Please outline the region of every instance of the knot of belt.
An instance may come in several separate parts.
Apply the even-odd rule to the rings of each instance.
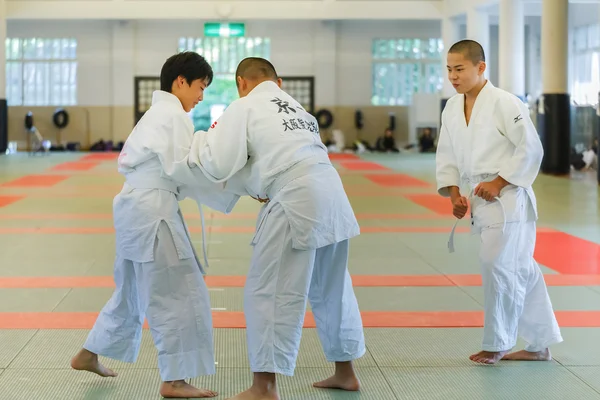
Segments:
[[[460,221],[461,220],[457,218],[452,228],[448,242],[448,248],[450,253],[454,253],[455,249],[454,244],[454,239],[455,231],[457,226]],[[499,196],[496,196],[494,199],[498,201],[501,207],[503,215],[503,220],[502,233],[504,234],[506,226],[506,211],[504,205]],[[470,207],[472,196],[473,198],[474,191],[476,187],[475,185],[471,184],[471,188],[468,197]],[[473,219],[473,217],[470,218]]]

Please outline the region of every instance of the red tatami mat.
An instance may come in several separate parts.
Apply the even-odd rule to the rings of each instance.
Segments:
[[[375,183],[382,186],[387,187],[430,187],[431,185],[427,182],[421,180],[404,174],[366,174],[365,177]]]
[[[2,186],[7,187],[50,187],[55,185],[69,178],[69,176],[61,175],[28,175],[3,184]]]
[[[116,160],[119,156],[119,152],[109,152],[103,153],[92,153],[82,157],[79,161],[107,161]]]
[[[437,194],[408,194],[404,196],[413,202],[436,213],[436,214],[445,216],[452,215],[452,206],[449,198],[443,197]]]
[[[113,216],[110,213],[68,214],[26,213],[28,214],[0,214],[0,220],[16,220],[20,219],[27,220],[35,219],[52,220],[112,220]],[[356,213],[357,220],[445,220],[452,219],[447,216],[441,216],[433,213],[413,214],[389,214],[367,213]],[[257,217],[257,213],[234,213],[228,214],[212,213],[206,217],[215,220],[255,220]],[[187,220],[200,220],[200,213],[186,213],[183,217]]]
[[[110,227],[0,227],[0,234],[110,234],[114,233],[114,228]],[[361,233],[365,234],[372,233],[436,233],[449,234],[451,230],[451,226],[426,227],[380,226],[365,226],[361,228]],[[242,234],[255,232],[255,227],[251,226],[207,226],[205,231],[219,233],[231,233]],[[459,226],[455,229],[457,233],[469,233],[471,229],[467,226]],[[202,233],[201,226],[191,226],[188,230],[192,233]],[[552,231],[545,228],[538,228],[537,233]]]
[[[420,226],[422,227],[414,226],[405,226],[407,227],[399,226],[362,226],[360,229],[361,233],[365,234],[368,233],[441,233],[439,234],[445,233],[450,234],[452,226],[442,226],[436,227]],[[467,226],[457,226],[455,233],[471,233],[471,228]]]
[[[535,253],[535,258],[539,263],[560,273],[565,274],[577,275],[586,274],[600,274],[600,245],[562,232],[553,231],[555,232],[538,232]]]
[[[100,163],[96,162],[83,162],[79,161],[77,162],[65,162],[57,165],[51,168],[51,170],[56,171],[88,171],[96,167]]]
[[[114,233],[114,228],[110,227],[12,227],[0,227],[0,234],[110,234]],[[438,227],[411,227],[371,226],[361,227],[361,233],[365,234],[372,233],[450,233],[451,227],[442,226]],[[206,226],[206,232],[225,233],[234,233],[238,234],[255,232],[255,227],[251,226]],[[192,233],[202,233],[201,226],[190,226],[188,230]],[[471,228],[462,226],[456,229],[456,233],[469,233]]]
[[[360,159],[360,157],[354,154],[344,153],[329,153],[328,155],[331,161],[332,160],[356,160]]]
[[[402,312],[396,311],[383,312],[373,311],[367,311],[361,313],[364,328],[483,328],[483,311]],[[0,329],[91,329],[99,313],[92,312],[2,312],[0,316]],[[561,327],[600,327],[600,311],[555,311],[558,322]],[[245,318],[243,312],[213,311],[213,328],[245,328]],[[312,313],[307,313],[303,328],[312,328],[316,326]],[[143,325],[147,329],[147,322]]]
[[[5,195],[1,195],[0,198],[0,207],[3,207],[14,203],[26,197],[24,196],[17,196]]]
[[[544,280],[547,286],[551,287],[558,286],[571,286],[575,287],[582,286],[600,286],[600,275],[576,275],[554,274],[544,274]],[[482,286],[482,280],[481,275],[467,274],[463,275],[446,275],[447,279],[454,285],[462,287],[471,286]]]
[[[351,275],[353,287],[450,287],[454,286],[465,287],[477,287],[482,285],[481,275],[473,274],[460,274],[456,275]],[[0,277],[0,288],[18,288],[22,289],[43,288],[114,288],[114,280],[112,276],[78,276],[64,277]],[[547,286],[571,286],[575,287],[588,286],[600,286],[600,275],[577,275],[547,274],[543,276]],[[225,276],[208,275],[205,279],[207,287],[217,288],[234,287],[240,288],[245,286],[246,277],[241,275]]]
[[[345,169],[355,171],[376,171],[389,170],[388,168],[376,163],[371,162],[367,161],[343,161],[339,164]]]

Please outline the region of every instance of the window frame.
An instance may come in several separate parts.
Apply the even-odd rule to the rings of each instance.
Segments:
[[[411,38],[401,37],[399,38],[376,38],[372,39],[371,58],[371,105],[384,107],[395,106],[403,106],[407,107],[412,105],[412,98],[415,93],[439,93],[443,87],[444,71],[442,70],[443,42],[441,38],[421,38],[417,37]],[[379,84],[377,78],[378,66],[388,64],[391,70],[395,69],[392,87],[393,99],[401,101],[383,103],[375,98],[381,97],[377,88]],[[418,39],[420,51],[415,57],[406,57],[406,50],[399,56],[398,47],[407,45],[407,41],[411,41],[414,49],[414,43]],[[400,69],[406,68],[406,65],[412,65],[412,74],[410,95],[406,95],[406,90],[402,88],[406,82],[398,84],[409,75],[400,73]],[[438,82],[433,92],[427,89],[430,84],[428,78],[431,65],[439,70]],[[382,55],[378,46],[385,45],[387,41],[388,55]],[[437,45],[435,51],[431,51],[433,44]],[[428,44],[430,51],[426,51]],[[414,81],[416,75],[417,82]]]
[[[78,43],[76,38],[70,37],[49,38],[45,37],[20,37],[9,37],[5,38],[6,68],[6,78],[5,89],[9,106],[37,106],[41,107],[62,106],[74,106],[78,104],[78,72],[79,66],[77,56]],[[58,85],[63,91],[65,86],[69,87],[57,96],[54,88]],[[57,81],[54,67],[58,64],[60,77]],[[43,45],[32,50],[30,46],[35,47],[37,41],[41,41]],[[19,86],[14,86],[13,82],[17,75],[19,79]],[[28,73],[34,73],[34,79],[28,79]],[[9,72],[16,75],[8,76]],[[34,51],[28,55],[27,51]],[[15,52],[15,41],[17,50]],[[40,96],[39,91],[43,92]]]

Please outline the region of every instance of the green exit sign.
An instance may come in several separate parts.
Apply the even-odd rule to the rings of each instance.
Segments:
[[[204,37],[241,37],[245,36],[245,23],[204,23]]]

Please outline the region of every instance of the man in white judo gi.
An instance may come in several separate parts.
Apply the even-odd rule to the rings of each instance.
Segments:
[[[551,360],[549,346],[563,341],[541,271],[533,257],[536,235],[537,205],[532,185],[539,172],[543,153],[542,145],[525,105],[516,96],[494,87],[484,76],[486,66],[484,51],[477,42],[466,40],[457,43],[450,48],[447,59],[449,79],[458,93],[448,101],[442,115],[442,124],[436,158],[437,187],[440,194],[451,199],[454,215],[460,219],[466,215],[470,201],[472,229],[481,237],[480,260],[483,280],[485,321],[482,351],[471,356],[471,361],[492,365],[500,360]],[[524,350],[508,354],[516,344],[518,334],[528,343]],[[461,185],[465,191],[461,195]]]
[[[116,232],[116,258],[114,268],[116,290],[101,312],[82,349],[71,361],[72,368],[90,371],[106,377],[113,377],[117,374],[99,363],[98,355],[126,362],[134,362],[138,356],[144,320],[147,319],[158,353],[158,362],[162,383],[159,393],[165,398],[199,398],[217,396],[215,392],[196,388],[186,383],[186,379],[215,373],[211,311],[208,291],[203,278],[203,270],[198,260],[177,201],[187,196],[220,211],[229,212],[240,196],[224,193],[221,186],[208,181],[200,171],[189,168],[187,159],[195,130],[187,113],[203,98],[203,92],[211,82],[213,74],[210,66],[199,54],[188,52],[173,56],[166,61],[161,72],[161,90],[153,93],[152,105],[131,133],[119,157],[119,172],[125,176],[124,186],[113,202],[114,223]]]
[[[334,388],[354,391],[359,389],[359,381],[354,371],[352,361],[364,355],[365,349],[362,321],[347,267],[350,238],[359,234],[359,227],[338,173],[329,160],[326,149],[320,138],[317,121],[296,101],[280,88],[281,83],[271,63],[261,58],[249,58],[241,62],[236,73],[238,91],[241,98],[233,102],[208,132],[196,132],[189,160],[192,164],[199,167],[212,182],[226,182],[226,190],[260,199],[268,199],[259,216],[253,241],[253,254],[245,288],[244,309],[246,318],[249,359],[254,378],[253,386],[233,399],[248,400],[279,399],[276,383],[276,374],[292,376],[294,372],[308,298],[311,304],[323,350],[329,362],[335,362],[335,373],[331,378],[313,385],[322,388]]]

